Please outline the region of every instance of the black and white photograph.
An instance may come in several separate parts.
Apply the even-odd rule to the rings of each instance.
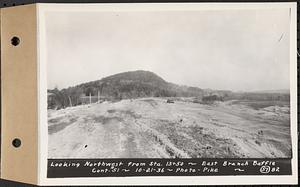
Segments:
[[[105,11],[50,11],[45,13],[45,31],[47,78],[48,159],[126,158],[292,158],[290,106],[290,22],[291,10],[286,8],[241,9],[169,10],[121,11],[115,10]]]

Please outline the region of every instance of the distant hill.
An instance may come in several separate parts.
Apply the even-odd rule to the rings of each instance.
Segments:
[[[252,93],[273,93],[282,94],[286,94],[290,93],[290,90],[288,89],[280,89],[276,90],[264,90],[252,91]]]
[[[99,80],[85,83],[72,87],[60,90],[56,89],[48,90],[48,93],[51,93],[53,102],[47,105],[57,106],[59,102],[62,107],[71,105],[76,105],[81,104],[81,98],[85,96],[96,96],[100,95],[100,97],[111,100],[120,99],[126,99],[144,97],[202,97],[205,93],[205,91],[201,89],[196,87],[182,86],[172,83],[166,81],[154,73],[149,71],[137,70],[139,71],[133,71],[121,73],[106,77]],[[59,97],[60,99],[55,98]]]
[[[98,101],[98,99],[111,101],[125,99],[131,99],[143,97],[196,97],[196,102],[205,101],[211,101],[219,100],[223,101],[228,100],[237,100],[260,101],[289,101],[290,97],[288,90],[257,91],[255,92],[234,92],[227,90],[222,90],[202,89],[197,87],[183,86],[168,82],[152,72],[148,71],[139,70],[137,71],[133,71],[121,73],[109,76],[102,79],[81,84],[60,90],[56,89],[48,90],[48,108],[58,109],[90,102],[90,98],[94,102]]]
[[[80,88],[87,97],[91,92],[91,95],[97,95],[98,91],[99,91],[101,95],[106,97],[121,98],[153,97],[191,96],[200,96],[203,94],[203,90],[199,88],[194,87],[182,86],[177,85],[166,81],[154,73],[149,71],[137,70],[139,71],[133,71],[116,74],[108,77],[103,78],[100,80],[86,83],[76,86],[76,88]]]

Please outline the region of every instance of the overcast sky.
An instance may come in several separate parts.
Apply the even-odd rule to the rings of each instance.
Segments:
[[[274,9],[272,10],[235,10],[195,11],[187,12],[181,11],[159,12],[50,12],[46,14],[46,26],[48,89],[58,87],[59,89],[98,79],[121,72],[136,70],[147,70],[155,73],[167,81],[181,85],[196,86],[201,88],[222,89],[238,91],[285,89],[289,88],[289,9]]]

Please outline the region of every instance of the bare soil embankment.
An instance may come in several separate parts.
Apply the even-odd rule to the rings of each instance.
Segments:
[[[77,106],[59,110],[48,110],[49,158],[200,158],[249,157],[256,158],[291,157],[290,122],[288,106],[266,106],[254,108],[242,102],[230,101],[216,103],[212,105],[205,105],[182,100],[178,100],[173,103],[168,103],[162,98],[145,98],[132,100],[122,100],[118,102],[108,102]]]

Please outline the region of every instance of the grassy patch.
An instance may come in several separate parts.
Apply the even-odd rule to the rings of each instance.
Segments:
[[[142,117],[141,115],[135,113],[135,112],[128,110],[120,110],[119,113],[123,114],[128,115],[136,119],[138,119]]]
[[[111,109],[106,111],[109,113],[115,113],[117,111],[115,109]]]
[[[48,120],[48,123],[57,123],[67,117],[62,116],[60,117],[59,117],[51,119]]]
[[[62,130],[73,123],[78,119],[78,117],[74,117],[72,118],[71,118],[68,120],[58,123],[48,126],[48,134],[50,135],[54,133],[58,132]],[[60,121],[59,119],[58,121]]]
[[[280,107],[289,106],[289,102],[285,101],[250,101],[243,100],[239,101],[233,101],[232,104],[236,104],[245,105],[254,109],[257,110],[271,106],[278,106]]]
[[[217,137],[213,134],[205,132],[203,127],[198,125],[187,127],[183,127],[178,123],[165,120],[160,120],[160,125],[157,130],[165,135],[176,148],[185,152],[192,158],[218,157],[220,158],[229,157],[235,158],[240,156],[239,155],[233,142],[229,139],[221,138]],[[172,157],[175,155],[168,148],[167,153]]]
[[[96,122],[104,124],[107,124],[113,120],[122,121],[123,121],[122,118],[114,116],[112,117],[108,117],[100,115],[101,116],[94,116],[93,118],[95,121]]]
[[[151,99],[145,99],[141,100],[141,101],[149,103],[149,104],[153,107],[157,106],[157,102],[155,100]]]

